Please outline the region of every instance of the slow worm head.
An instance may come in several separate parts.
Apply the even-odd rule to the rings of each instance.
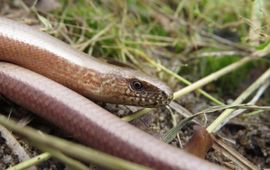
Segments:
[[[47,77],[64,85],[93,100],[97,100],[112,103],[114,103],[152,107],[163,105],[167,105],[172,99],[172,92],[169,87],[160,81],[135,70],[106,63],[98,60],[81,52],[75,50],[63,42],[44,33],[38,31],[26,25],[20,24],[11,20],[0,17],[0,60],[10,62],[24,67]]]

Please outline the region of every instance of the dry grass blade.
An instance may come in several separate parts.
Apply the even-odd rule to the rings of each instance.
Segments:
[[[65,140],[55,137],[49,135],[41,134],[37,132],[31,128],[27,127],[22,127],[11,120],[9,120],[3,116],[0,116],[0,124],[3,125],[9,129],[10,129],[28,139],[37,147],[39,147],[39,145],[44,146],[44,145],[50,147],[51,149],[58,150],[66,154],[79,159],[83,160],[87,162],[91,162],[101,166],[104,167],[111,169],[124,169],[137,170],[150,169],[143,166],[123,160],[119,158],[103,153],[87,147],[69,142]]]
[[[174,99],[176,99],[193,91],[196,90],[209,83],[216,80],[224,75],[229,73],[237,69],[238,68],[254,59],[254,58],[249,57],[251,58],[246,57],[248,58],[243,58],[243,59],[224,68],[203,78],[192,84],[174,93]],[[133,118],[137,118],[147,113],[153,109],[146,108],[148,109],[143,109],[136,112],[131,116],[126,116],[128,117],[123,119],[129,120],[133,120]]]
[[[162,136],[162,140],[166,143],[168,143],[172,141],[183,127],[189,123],[196,117],[200,115],[201,113],[197,114],[196,114],[184,119],[185,120],[183,120],[174,127],[168,131]]]
[[[214,137],[215,144],[214,142],[213,148],[221,153],[231,160],[235,163],[237,164],[237,168],[244,169],[257,170],[258,168],[253,163],[248,160],[243,156],[236,150],[225,143],[218,137],[216,137],[215,139]],[[236,168],[235,166],[234,168]]]
[[[14,153],[17,155],[18,155],[19,161],[24,161],[30,159],[30,158],[26,151],[25,150],[16,139],[5,127],[1,126],[0,127],[0,133],[2,137],[6,140],[6,143],[13,152]],[[38,169],[35,167],[31,167],[33,168],[29,168],[29,170],[34,170]]]
[[[157,68],[162,70],[171,76],[175,78],[179,81],[187,85],[191,85],[193,84],[179,75],[168,69],[167,68],[151,59],[151,57],[150,57],[141,51],[136,49],[128,48],[128,50],[129,50],[144,58],[147,61]],[[219,105],[223,105],[224,104],[220,101],[216,99],[210,95],[206,92],[198,88],[199,89],[195,89],[200,93],[215,103]],[[178,98],[178,96],[177,91],[174,95],[174,98]]]
[[[15,170],[28,169],[26,168],[30,169],[30,167],[32,167],[34,165],[40,164],[39,163],[49,159],[51,157],[49,153],[44,153],[28,160],[22,162],[18,164],[7,169],[8,170]]]
[[[61,152],[53,148],[51,148],[45,145],[42,145],[38,143],[36,144],[34,144],[40,148],[38,149],[40,149],[49,153],[50,153],[51,156],[57,159],[62,162],[66,165],[67,165],[67,168],[76,170],[78,169],[79,170],[89,170],[89,168],[85,165],[79,161],[67,156]],[[45,152],[44,154],[46,154]]]
[[[265,3],[264,5],[264,0],[254,0],[252,10],[250,25],[249,36],[250,45],[255,46],[259,45],[260,38],[262,26],[261,23],[262,25],[261,21],[263,20],[264,16],[264,9]]]
[[[231,104],[236,105],[238,105],[242,103],[245,100],[266,81],[269,79],[270,75],[270,69],[269,69],[259,78],[247,89]],[[229,115],[235,110],[233,109],[227,109],[210,125],[209,125],[207,129],[209,133],[216,132],[221,128],[224,124],[223,124],[227,117],[231,116]]]

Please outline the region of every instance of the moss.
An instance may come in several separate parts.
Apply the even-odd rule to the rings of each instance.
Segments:
[[[254,64],[252,62],[241,67],[235,71],[229,74],[222,77],[218,80],[215,82],[218,92],[222,95],[230,95],[234,96],[235,92],[238,88],[241,83],[245,80],[248,80],[249,78],[248,74],[251,69],[254,68]],[[204,58],[199,61],[199,74],[203,77],[204,77],[233,63],[236,62],[242,58],[238,56],[225,56],[223,57],[208,57]]]

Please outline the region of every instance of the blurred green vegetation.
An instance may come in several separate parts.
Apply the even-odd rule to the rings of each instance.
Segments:
[[[236,71],[233,72],[220,78],[216,83],[217,86],[222,88],[217,88],[217,90],[221,95],[234,96],[235,91],[240,83],[249,78],[250,78],[249,73],[249,72],[253,67],[254,69],[254,64],[252,63],[246,64],[248,65],[243,66]],[[223,56],[218,58],[208,57],[200,61],[200,69],[201,77],[203,77],[224,67],[235,62],[240,60],[242,58],[238,56]]]
[[[61,0],[63,7],[54,14],[49,17],[51,22],[58,24],[58,32],[54,34],[60,38],[72,44],[82,50],[96,57],[105,57],[110,58],[124,62],[129,62],[140,67],[143,60],[127,49],[130,48],[139,49],[163,64],[169,69],[178,73],[185,77],[194,81],[238,60],[246,56],[233,46],[222,44],[218,41],[205,36],[200,32],[204,31],[212,35],[216,35],[247,47],[249,47],[249,31],[252,24],[250,20],[252,13],[252,8],[253,0],[237,0],[233,1],[221,0],[217,1],[213,0],[197,0],[193,1],[183,0],[159,0],[155,1],[139,0],[129,0],[125,1],[119,0],[112,1],[106,0],[93,1],[87,0]],[[247,65],[229,75],[223,77],[216,82],[217,87],[217,92],[224,92],[221,94],[229,95],[234,93],[238,87],[240,83],[247,79],[249,72],[253,69],[265,68],[269,63],[260,62],[260,66],[252,64]],[[260,48],[269,43],[269,13],[270,1],[265,1],[262,7],[262,27],[259,31],[260,37],[259,46],[254,46],[254,48]],[[201,54],[208,52],[222,52],[224,51],[232,51],[236,53],[232,55],[217,56],[213,55],[201,57]],[[60,28],[59,23],[63,24]]]

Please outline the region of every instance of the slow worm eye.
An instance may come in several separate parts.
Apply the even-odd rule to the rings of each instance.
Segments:
[[[143,85],[140,81],[136,80],[133,80],[131,83],[131,88],[136,91],[139,91],[143,89]]]

